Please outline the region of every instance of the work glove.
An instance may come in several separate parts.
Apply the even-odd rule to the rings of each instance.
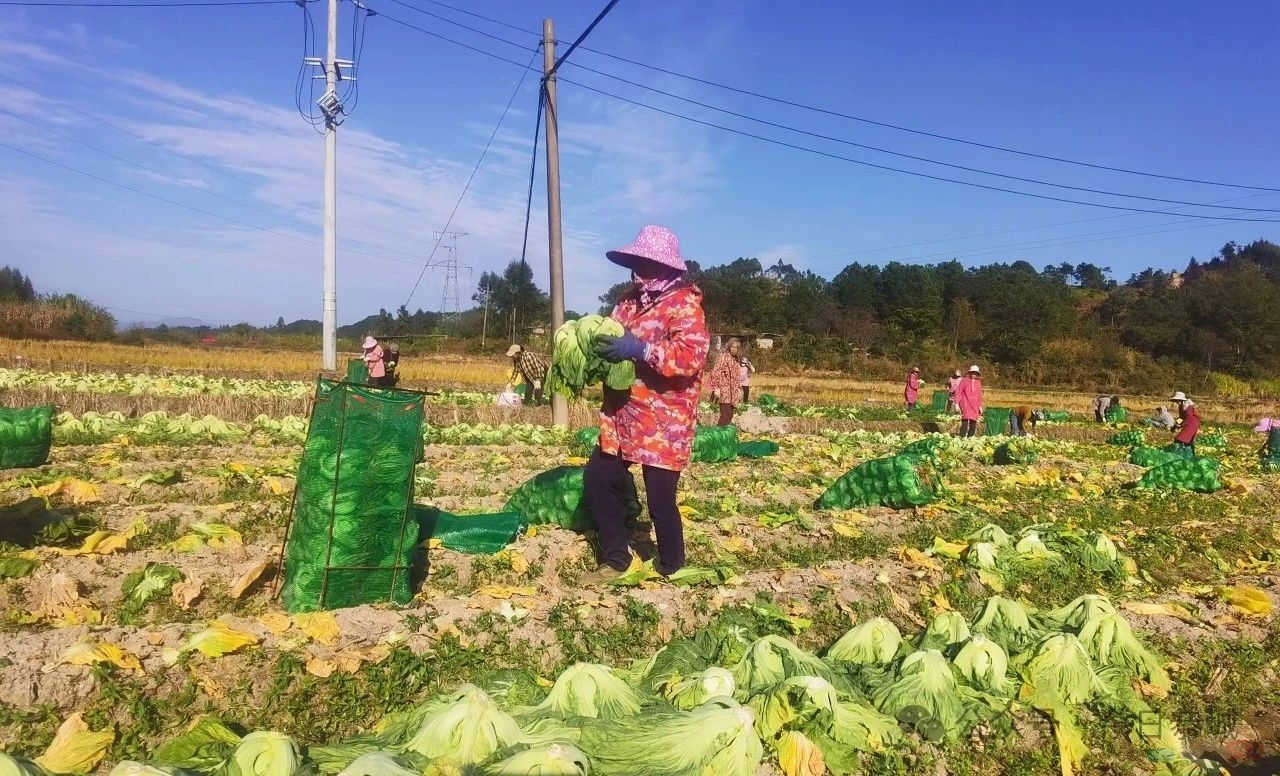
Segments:
[[[646,345],[637,338],[630,331],[626,331],[622,336],[612,337],[605,335],[597,336],[594,342],[593,348],[596,354],[607,361],[616,363],[627,360],[638,361],[644,361]]]

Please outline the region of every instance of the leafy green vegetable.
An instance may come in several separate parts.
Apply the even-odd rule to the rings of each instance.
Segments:
[[[986,636],[996,643],[1008,653],[1019,653],[1035,644],[1042,635],[1032,625],[1030,614],[1019,602],[998,596],[993,596],[985,600],[972,622],[972,631]]]
[[[711,666],[699,674],[680,679],[672,678],[661,687],[661,695],[672,703],[678,710],[687,711],[697,707],[716,697],[733,697],[736,687],[732,673],[720,667]]]
[[[610,363],[599,356],[594,348],[598,337],[619,337],[625,334],[625,329],[615,320],[597,315],[589,315],[574,321],[569,321],[556,330],[553,340],[552,362],[547,373],[545,388],[548,393],[574,397],[580,396],[587,386],[603,383],[609,388],[622,391],[630,389],[636,378],[634,362],[628,360],[617,363]]]
[[[184,574],[178,569],[169,565],[149,561],[145,566],[126,575],[122,587],[123,609],[132,612],[138,612],[152,599],[169,594],[174,583],[185,579]]]
[[[370,752],[359,756],[340,772],[338,776],[420,776],[421,770],[399,756],[384,752]]]
[[[826,651],[826,658],[833,661],[863,665],[875,664],[886,665],[893,661],[902,643],[902,637],[897,627],[890,621],[882,617],[876,617],[858,625],[848,631],[833,645]]]
[[[969,625],[958,612],[943,612],[934,618],[929,624],[917,643],[917,650],[938,650],[945,653],[953,651],[953,648],[967,640],[971,635]]]
[[[763,745],[756,733],[753,713],[729,698],[712,700],[691,712],[652,712],[635,718],[606,721],[583,728],[579,746],[590,758],[594,776],[636,776],[640,774],[701,774],[721,776],[755,776],[763,757]]]
[[[737,687],[751,693],[762,691],[794,676],[812,676],[830,680],[832,676],[830,669],[821,661],[780,636],[770,635],[755,641],[733,671],[734,680]]]
[[[575,747],[566,743],[554,743],[544,746],[531,748],[517,753],[498,763],[483,770],[484,776],[587,776],[590,772],[588,757]]]
[[[418,725],[404,746],[404,751],[420,754],[434,761],[460,768],[482,764],[496,753],[521,742],[521,729],[512,717],[497,707],[489,697],[475,685],[463,685],[456,693],[430,702],[418,712]]]
[[[0,556],[0,579],[15,579],[27,576],[40,565],[38,560],[14,556]]]
[[[931,649],[911,653],[903,661],[894,680],[881,686],[871,697],[877,707],[887,714],[894,715],[912,706],[920,706],[944,726],[948,739],[955,740],[966,733],[985,714],[980,704],[981,697],[958,684],[951,666],[939,650]]]
[[[642,700],[638,694],[606,666],[592,663],[576,663],[560,674],[542,704],[531,711],[535,715],[548,715],[562,718],[575,717],[603,718],[608,719],[633,716],[640,711]]]
[[[214,776],[290,776],[299,772],[302,760],[299,750],[291,738],[283,734],[270,731],[258,731],[247,735],[242,739],[229,760],[216,771]]]
[[[133,761],[123,761],[109,771],[109,776],[171,776],[166,771],[141,763]]]
[[[151,757],[154,763],[163,766],[203,772],[211,770],[230,756],[242,738],[231,730],[218,717],[204,716],[199,718],[178,737],[169,741],[154,751]]]
[[[995,642],[980,634],[973,636],[962,646],[953,659],[953,663],[960,675],[971,687],[998,695],[1006,695],[1012,692],[1012,684],[1008,675],[1008,657],[1005,651]]]
[[[1101,615],[1086,622],[1080,630],[1079,639],[1092,659],[1099,665],[1121,668],[1166,691],[1171,689],[1171,682],[1160,661],[1141,644],[1134,635],[1128,622],[1117,613]]]
[[[0,750],[0,776],[48,776],[47,772],[36,763],[23,757],[11,756]]]

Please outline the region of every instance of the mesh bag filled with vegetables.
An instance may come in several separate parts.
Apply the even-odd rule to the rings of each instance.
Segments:
[[[422,394],[360,387],[323,380],[318,381],[309,430],[298,472],[292,521],[286,546],[283,603],[289,611],[309,611],[385,601],[405,603],[411,598],[408,570],[419,530],[411,522],[413,472],[426,407]]]
[[[38,467],[47,462],[53,438],[53,425],[54,407],[49,405],[18,409],[0,408],[0,469]]]
[[[1151,468],[1137,483],[1137,488],[1148,489],[1165,489],[1186,490],[1204,493],[1216,492],[1223,487],[1218,472],[1218,462],[1213,458],[1199,457],[1192,460],[1174,460]]]
[[[1118,406],[1110,406],[1104,413],[1104,418],[1106,422],[1111,424],[1122,423],[1127,420],[1128,413],[1125,408]]]
[[[597,315],[587,315],[577,320],[568,322],[555,331],[552,358],[546,378],[545,388],[548,394],[579,397],[587,386],[603,383],[608,388],[623,391],[630,389],[636,378],[635,363],[627,360],[612,364],[595,353],[594,347],[597,337],[621,337],[626,330],[615,320]]]
[[[1173,461],[1185,460],[1182,457],[1159,449],[1143,446],[1137,446],[1131,452],[1128,461],[1132,464],[1149,468]]]
[[[908,455],[896,455],[889,457],[870,460],[856,466],[835,482],[817,501],[817,507],[823,509],[846,509],[855,507],[882,506],[900,509],[931,503],[938,498],[941,487],[938,467],[930,459]]]
[[[521,485],[510,497],[502,511],[522,514],[528,525],[555,525],[571,530],[580,531],[594,528],[595,524],[583,492],[584,466],[560,466],[541,473]],[[626,477],[624,487],[624,505],[628,521],[637,519],[642,513],[633,477]]]
[[[993,462],[997,465],[1029,464],[1034,463],[1038,460],[1038,455],[1034,441],[1028,438],[1020,437],[998,445],[993,454]]]
[[[1142,431],[1138,429],[1132,429],[1130,430],[1121,432],[1114,434],[1107,439],[1107,445],[1127,447],[1135,447],[1145,445],[1145,437]]]
[[[737,431],[736,426],[698,426],[695,431],[695,435],[692,449],[692,460],[697,462],[712,463],[731,461],[736,459],[738,450]]]
[[[1044,412],[1045,420],[1049,422],[1069,422],[1071,419],[1071,414],[1069,411],[1055,410],[1045,410]]]
[[[574,455],[582,457],[589,457],[598,443],[600,434],[599,428],[593,427],[580,429],[574,436],[571,445],[571,451]]]
[[[1176,441],[1174,441],[1162,448],[1163,451],[1188,461],[1196,459],[1196,457],[1193,446]]]

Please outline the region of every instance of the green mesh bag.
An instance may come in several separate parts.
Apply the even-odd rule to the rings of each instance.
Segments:
[[[899,454],[894,456],[866,461],[850,470],[829,487],[815,504],[818,509],[847,509],[857,507],[880,506],[902,509],[931,503],[939,497],[941,489],[937,467],[926,458]]]
[[[1268,433],[1268,440],[1266,445],[1260,452],[1262,469],[1267,472],[1276,471],[1280,471],[1280,428],[1272,428]]]
[[[697,462],[712,463],[731,461],[737,458],[737,430],[734,425],[727,426],[698,426],[695,431],[692,449],[692,460]]]
[[[1219,465],[1216,459],[1205,457],[1198,457],[1192,460],[1173,460],[1152,468],[1136,483],[1139,489],[1162,489],[1185,490],[1204,493],[1212,493],[1223,487],[1218,474]]]
[[[1145,437],[1142,431],[1137,429],[1133,429],[1127,431],[1116,433],[1109,437],[1106,441],[1107,445],[1120,446],[1137,447],[1145,445]]]
[[[0,469],[41,467],[47,462],[52,442],[52,420],[55,409],[52,405],[20,409],[0,408]]]
[[[367,384],[369,379],[368,364],[362,359],[351,359],[347,361],[346,382],[357,384]]]
[[[561,466],[541,473],[522,484],[510,497],[503,508],[503,512],[514,512],[522,515],[528,525],[555,525],[574,531],[592,530],[596,526],[583,492],[584,466]],[[636,520],[642,512],[633,476],[628,476],[624,482],[624,507],[628,521]]]
[[[932,394],[931,409],[934,414],[941,414],[946,411],[949,401],[949,392],[945,390],[934,390]]]
[[[993,456],[993,462],[997,465],[1014,465],[1035,463],[1039,458],[1033,441],[1026,438],[1017,438],[1008,442],[1003,443],[996,447]]]
[[[1067,422],[1071,420],[1071,413],[1067,411],[1055,410],[1045,410],[1044,412],[1045,420],[1051,422]]]
[[[317,384],[306,442],[299,467],[285,554],[283,605],[291,613],[383,602],[407,603],[412,597],[408,572],[418,532],[412,521],[413,472],[425,411],[425,397],[422,393],[362,387],[320,379]]]
[[[1113,424],[1125,422],[1128,416],[1127,409],[1117,406],[1110,406],[1104,413],[1104,418],[1107,423]]]
[[[1224,448],[1228,446],[1229,442],[1225,435],[1220,431],[1215,431],[1210,433],[1198,435],[1196,439],[1196,444],[1201,447],[1205,447]]]
[[[455,515],[428,505],[415,505],[414,510],[419,529],[418,543],[436,539],[447,549],[466,554],[495,554],[514,541],[528,527],[523,516],[516,512],[508,512],[485,514]]]
[[[946,443],[946,438],[939,436],[931,436],[907,444],[899,451],[899,455],[936,459],[941,449]]]
[[[737,447],[737,455],[741,457],[754,458],[763,458],[771,456],[779,452],[781,446],[777,443],[769,440],[756,440],[752,441],[739,443]]]
[[[1196,457],[1193,446],[1181,442],[1175,441],[1161,449],[1164,451],[1185,460],[1194,460]]]
[[[1144,446],[1137,446],[1131,452],[1128,461],[1132,464],[1149,468],[1173,461],[1184,460],[1180,457],[1166,451]]]
[[[599,428],[592,427],[581,429],[575,434],[571,443],[571,452],[575,455],[582,457],[589,457],[592,453],[598,444],[600,433]]]
[[[989,408],[985,409],[983,416],[986,430],[986,435],[991,436],[1005,435],[1009,433],[1010,427],[1010,418],[1013,411],[1009,408]]]

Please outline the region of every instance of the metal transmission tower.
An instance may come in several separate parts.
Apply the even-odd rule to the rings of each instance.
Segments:
[[[458,285],[458,272],[460,268],[471,270],[469,266],[458,264],[457,243],[458,238],[467,236],[467,233],[435,231],[434,235],[437,242],[446,241],[444,245],[446,255],[441,265],[445,271],[445,275],[442,291],[442,299],[440,311],[442,315],[442,322],[451,322],[459,316],[461,311],[461,303]]]

